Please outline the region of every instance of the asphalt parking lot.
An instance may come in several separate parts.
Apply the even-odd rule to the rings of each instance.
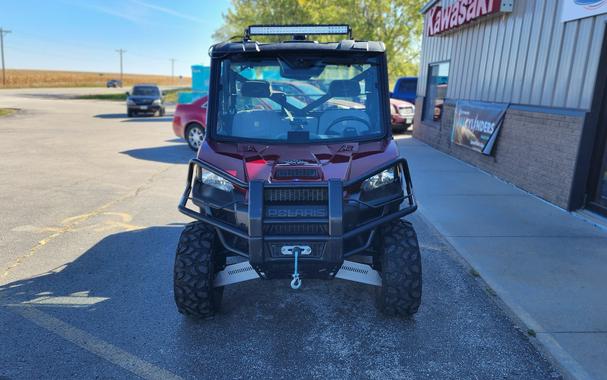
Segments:
[[[456,256],[420,214],[412,216],[422,247],[424,294],[420,311],[411,321],[384,317],[375,310],[373,288],[337,280],[331,282],[305,281],[299,292],[290,289],[287,281],[253,281],[226,288],[222,312],[212,320],[193,322],[178,314],[172,300],[172,265],[177,238],[188,218],[177,212],[176,206],[185,184],[186,164],[193,154],[184,142],[171,135],[170,116],[127,119],[122,103],[67,99],[64,95],[90,90],[50,90],[0,91],[0,106],[23,109],[15,115],[0,119],[0,216],[0,377],[12,379],[49,378],[344,378],[539,379],[560,377],[498,306],[487,289],[457,260]]]

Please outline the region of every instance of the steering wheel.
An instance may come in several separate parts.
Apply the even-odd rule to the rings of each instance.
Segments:
[[[338,133],[333,131],[330,134],[329,132],[333,127],[342,122],[349,120],[356,121],[361,123],[367,126],[368,130],[372,129],[371,128],[371,125],[369,121],[357,116],[345,116],[338,118],[331,122],[331,124],[326,128],[325,133],[326,134],[338,135]]]

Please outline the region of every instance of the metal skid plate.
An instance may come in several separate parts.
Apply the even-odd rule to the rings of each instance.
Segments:
[[[236,264],[232,264],[225,267],[225,269],[217,273],[214,282],[214,287],[219,287],[250,280],[259,278],[259,275],[257,273],[247,260]]]
[[[382,282],[380,274],[368,265],[350,261],[345,261],[335,276],[337,278],[345,280],[367,284],[377,286],[381,286]],[[219,287],[259,278],[259,276],[247,260],[236,264],[229,265],[223,270],[217,273],[214,282],[214,287]]]
[[[366,264],[363,264],[346,260],[343,264],[340,269],[335,276],[337,278],[377,286],[381,286],[382,282],[380,274],[370,266]]]

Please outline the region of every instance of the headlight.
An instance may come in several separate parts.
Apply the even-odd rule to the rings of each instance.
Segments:
[[[135,102],[133,100],[129,99],[127,99],[127,105],[135,105]]]
[[[153,104],[158,104],[158,105],[162,103],[163,102],[159,99],[155,99],[153,102]]]
[[[362,184],[362,189],[365,191],[370,191],[395,182],[396,177],[394,168],[389,168],[365,180]]]
[[[233,191],[233,186],[231,182],[224,178],[212,172],[199,168],[201,170],[199,173],[199,178],[202,183],[223,191],[229,192]]]

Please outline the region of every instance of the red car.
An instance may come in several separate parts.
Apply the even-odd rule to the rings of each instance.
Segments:
[[[176,136],[184,138],[192,150],[197,150],[201,144],[205,135],[206,125],[207,103],[208,96],[204,96],[188,104],[178,104],[174,113],[173,122],[173,129]]]

